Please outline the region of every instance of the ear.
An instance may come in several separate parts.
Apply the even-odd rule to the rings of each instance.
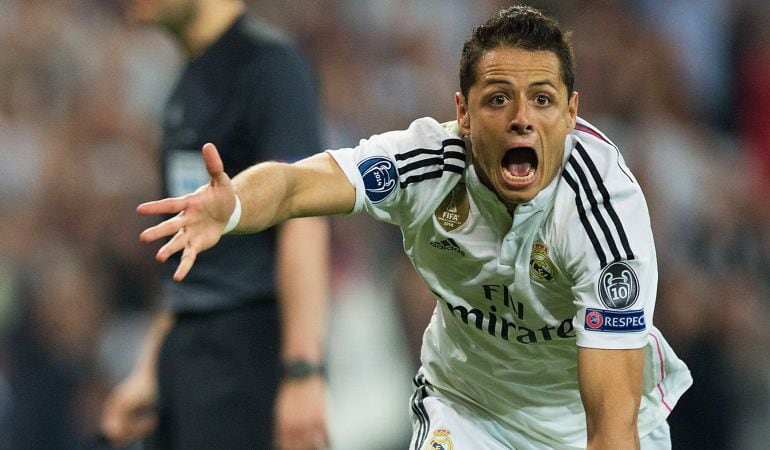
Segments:
[[[574,91],[570,97],[568,105],[569,119],[569,128],[574,128],[576,124],[576,120],[578,113],[579,96],[577,91]]]
[[[455,99],[457,115],[457,121],[459,129],[463,135],[470,135],[470,118],[468,109],[466,101],[464,97],[460,92],[455,92]]]

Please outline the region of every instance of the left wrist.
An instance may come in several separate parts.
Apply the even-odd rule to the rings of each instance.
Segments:
[[[222,235],[226,235],[236,228],[240,220],[242,209],[241,202],[239,196],[235,193],[235,205],[226,225],[222,232]]]
[[[317,376],[326,379],[326,367],[324,361],[313,361],[301,358],[284,361],[282,364],[282,376],[283,380],[302,380]]]

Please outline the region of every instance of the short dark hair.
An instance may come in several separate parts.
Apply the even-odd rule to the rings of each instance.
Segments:
[[[463,45],[460,61],[460,90],[467,99],[469,89],[476,81],[476,65],[484,52],[502,46],[532,51],[550,51],[556,55],[560,63],[562,80],[567,88],[567,96],[573,91],[575,62],[570,32],[563,31],[555,18],[547,16],[540,11],[530,6],[513,6],[500,11],[483,24],[475,28]]]

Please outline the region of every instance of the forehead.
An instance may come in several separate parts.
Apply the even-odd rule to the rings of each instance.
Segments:
[[[565,87],[562,80],[559,60],[553,52],[547,51],[531,51],[515,48],[501,46],[496,48],[484,51],[479,59],[476,68],[476,80],[475,85],[482,87],[491,83],[503,81],[514,82],[520,79],[530,81],[535,79],[552,83],[556,89]]]
[[[191,3],[191,0],[122,0],[122,4],[126,6],[153,8],[161,8],[178,5],[183,5],[187,3]]]

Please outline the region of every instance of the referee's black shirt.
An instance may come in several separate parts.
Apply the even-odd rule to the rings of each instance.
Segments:
[[[223,159],[225,171],[232,177],[254,163],[266,160],[293,161],[321,150],[319,109],[315,71],[292,44],[276,30],[248,14],[243,14],[225,34],[185,67],[165,107],[161,139],[164,196],[175,196],[192,191],[208,181],[200,154],[201,147],[209,141],[216,145]],[[177,254],[164,265],[163,299],[166,305],[179,312],[198,312],[230,308],[252,301],[275,301],[275,274],[276,232],[271,229],[258,234],[239,236],[224,236],[217,245],[199,255],[194,266],[182,283],[171,281],[171,275],[180,261]]]

